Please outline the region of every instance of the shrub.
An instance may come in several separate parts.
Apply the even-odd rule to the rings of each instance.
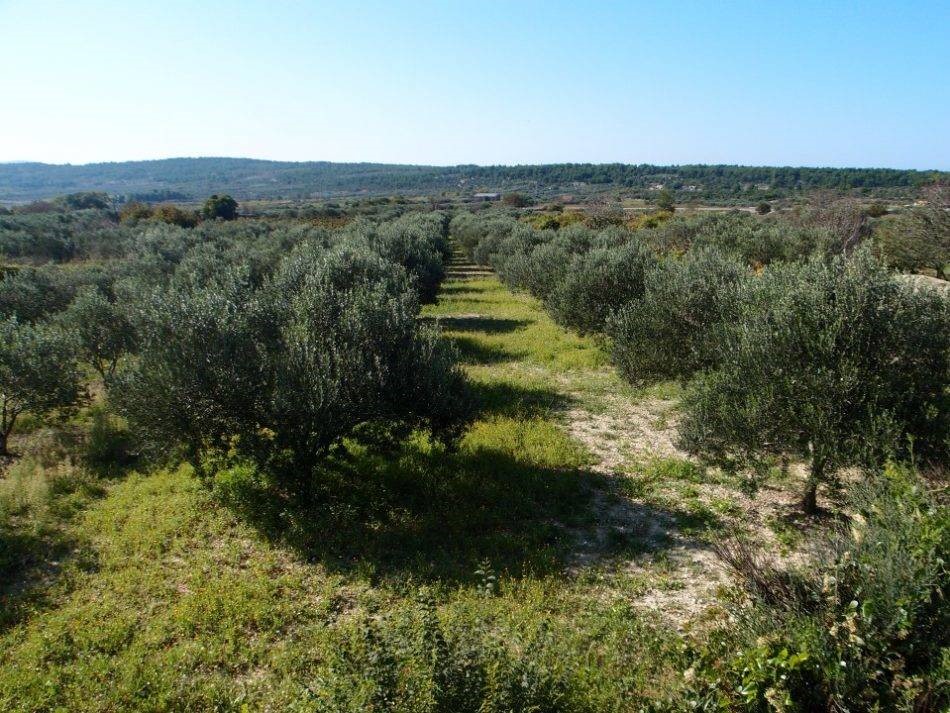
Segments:
[[[531,201],[529,197],[519,193],[515,192],[506,194],[502,199],[503,203],[508,206],[518,208],[522,208],[531,205]]]
[[[170,205],[161,205],[154,208],[151,215],[151,219],[187,228],[193,228],[198,224],[199,218],[197,214],[191,211],[186,211],[176,206]]]
[[[718,329],[724,320],[731,318],[736,309],[738,289],[746,274],[745,268],[735,260],[715,250],[701,250],[689,254],[681,259],[667,259],[645,274],[643,298],[629,301],[607,320],[606,332],[612,343],[612,357],[624,378],[635,383],[658,378],[687,378],[697,371],[715,366],[719,353],[715,343]]]
[[[879,202],[876,202],[869,205],[865,210],[867,215],[872,218],[879,218],[888,214],[889,211],[885,205]]]
[[[672,218],[674,213],[670,210],[658,210],[653,212],[639,214],[630,219],[626,223],[631,230],[651,229],[659,227]]]
[[[761,450],[790,453],[809,459],[810,474],[802,505],[807,512],[815,512],[817,485],[833,476],[838,466],[876,462],[912,447],[922,457],[939,457],[947,446],[950,417],[948,356],[950,352],[950,301],[931,291],[915,291],[892,277],[863,250],[854,257],[769,268],[760,279],[746,283],[740,316],[722,329],[717,371],[700,380],[685,401],[686,417],[682,425],[684,443],[695,452],[716,456],[732,453],[751,458]]]
[[[770,213],[772,209],[771,205],[767,202],[763,201],[758,204],[756,208],[756,212],[760,215],[764,215]]]
[[[132,201],[125,204],[119,213],[119,219],[121,223],[129,223],[134,224],[152,217],[153,212],[150,205],[136,201]]]
[[[562,280],[553,286],[546,301],[546,306],[558,323],[576,330],[583,334],[602,331],[609,314],[627,302],[638,300],[643,296],[646,274],[655,268],[657,261],[654,255],[638,241],[631,241],[626,246],[615,248],[602,248],[574,257]]]
[[[555,205],[550,207],[551,213],[536,213],[525,215],[522,219],[537,230],[555,230],[573,225],[586,224],[587,219],[585,214],[580,211],[564,211],[564,207],[560,205]]]
[[[574,683],[564,668],[544,659],[544,648],[550,646],[551,635],[543,630],[526,641],[505,641],[484,626],[462,628],[441,622],[433,604],[424,593],[415,607],[396,622],[364,618],[346,630],[326,673],[319,680],[317,710],[340,711],[422,710],[443,713],[521,713],[584,710],[574,699]]]
[[[886,264],[903,271],[922,271],[950,279],[950,212],[939,205],[911,209],[907,212],[885,218],[875,223],[873,236],[876,252]]]

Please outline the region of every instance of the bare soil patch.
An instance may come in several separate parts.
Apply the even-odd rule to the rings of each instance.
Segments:
[[[635,605],[658,612],[679,626],[695,618],[717,603],[719,593],[732,583],[729,573],[712,548],[714,539],[736,531],[765,546],[776,564],[788,564],[802,555],[779,541],[773,528],[797,508],[795,488],[765,485],[753,497],[722,477],[721,473],[704,469],[677,446],[677,401],[660,398],[630,399],[621,394],[607,394],[597,409],[576,405],[563,413],[569,434],[583,444],[595,458],[590,469],[604,476],[607,488],[596,487],[592,495],[594,523],[577,534],[577,546],[569,571],[576,575],[588,568],[598,566],[638,577],[648,584],[635,599]],[[699,477],[688,480],[651,480],[645,497],[631,497],[629,485],[650,477],[650,463],[660,460],[693,464]],[[709,529],[701,533],[684,525],[693,517],[710,519]],[[789,484],[797,483],[803,475],[796,466],[789,475]],[[619,540],[635,544],[625,549],[614,546]]]

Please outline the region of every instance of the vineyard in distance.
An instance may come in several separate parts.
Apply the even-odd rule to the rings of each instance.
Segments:
[[[0,165],[0,370],[0,711],[439,711],[444,713],[706,711],[942,712],[950,709],[950,520],[947,487],[950,441],[950,195],[945,172],[623,166],[414,167],[365,164],[218,163],[215,174],[182,158],[161,181],[137,163],[80,167]]]

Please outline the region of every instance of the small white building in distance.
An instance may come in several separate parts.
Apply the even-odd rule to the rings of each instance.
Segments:
[[[475,193],[473,197],[474,201],[493,201],[500,200],[502,194],[498,193]]]

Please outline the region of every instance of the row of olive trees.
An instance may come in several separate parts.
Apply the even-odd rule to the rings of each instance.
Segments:
[[[207,453],[229,451],[251,459],[290,490],[305,492],[318,462],[346,437],[368,436],[372,441],[390,441],[413,428],[424,428],[440,439],[452,441],[468,417],[465,384],[453,350],[434,328],[417,320],[422,285],[429,275],[370,248],[373,241],[385,241],[394,253],[401,249],[380,236],[393,229],[404,240],[407,232],[383,225],[378,229],[353,231],[335,246],[302,242],[257,285],[244,265],[222,268],[202,261],[183,264],[167,286],[152,291],[143,301],[138,358],[125,363],[115,376],[111,390],[117,405],[148,443],[162,449],[181,444],[185,456],[200,468]],[[403,254],[409,262],[419,252],[411,249]],[[403,228],[420,228],[409,220]]]
[[[420,302],[434,299],[448,249],[446,216],[411,214],[387,223],[358,222],[334,232],[303,226],[221,223],[189,230],[167,225],[144,227],[124,258],[79,274],[53,267],[15,271],[0,279],[0,312],[5,337],[0,348],[0,428],[4,448],[16,418],[26,410],[37,414],[78,404],[82,391],[79,363],[87,364],[100,374],[117,409],[126,416],[145,446],[162,453],[181,452],[199,468],[208,453],[219,449],[253,459],[290,489],[306,489],[316,463],[345,438],[366,435],[376,442],[395,439],[409,429],[423,428],[448,441],[459,433],[468,415],[466,388],[453,351],[436,330],[417,319]]]
[[[766,270],[752,271],[748,263],[760,263],[762,253],[745,249],[744,221],[713,219],[698,224],[668,222],[659,230],[593,230],[579,226],[540,232],[502,216],[483,220],[464,214],[453,220],[452,232],[477,261],[494,266],[505,283],[538,297],[558,323],[578,331],[604,335],[620,372],[632,382],[674,378],[690,382],[680,437],[689,451],[719,460],[754,464],[771,455],[793,455],[808,460],[811,472],[803,498],[804,510],[815,511],[818,486],[844,465],[879,463],[888,457],[911,454],[932,459],[945,458],[950,442],[950,307],[947,299],[933,291],[917,290],[892,275],[863,248],[850,256],[835,253],[827,242],[815,239],[808,258],[789,260],[784,255],[797,256],[814,230],[795,233],[793,247],[772,246]]]

